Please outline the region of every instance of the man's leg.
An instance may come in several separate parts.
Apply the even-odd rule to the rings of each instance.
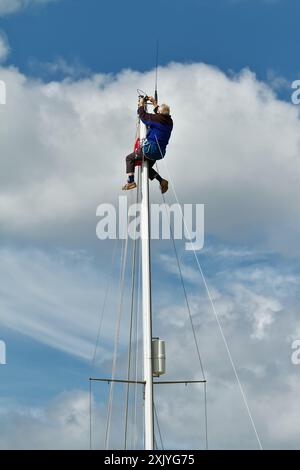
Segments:
[[[139,159],[142,159],[143,154],[141,149],[137,149],[139,150],[130,154],[126,157],[126,164],[127,182],[123,187],[122,189],[125,190],[133,189],[137,186],[134,180],[135,170],[135,161]]]
[[[127,175],[131,175],[134,176],[135,168],[135,153],[130,153],[132,154],[127,155],[126,160],[126,171]]]
[[[151,159],[147,158],[148,162],[149,170],[149,178],[150,180],[157,179],[158,183],[159,182],[162,193],[165,193],[168,189],[168,181],[162,178],[153,168],[153,167],[156,162],[156,160]]]
[[[154,160],[147,158],[149,170],[149,179],[152,180],[158,177],[161,179],[160,175],[153,169],[154,164],[155,166],[156,160]],[[159,182],[159,179],[158,180]]]

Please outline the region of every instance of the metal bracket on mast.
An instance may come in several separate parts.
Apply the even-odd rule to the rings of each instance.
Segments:
[[[116,383],[121,383],[138,384],[145,385],[146,383],[145,381],[139,380],[136,381],[134,380],[118,379],[102,378],[89,378],[90,381],[96,381],[108,383],[108,384],[113,382]],[[186,384],[184,385],[191,384],[206,383],[206,380],[181,380],[177,381],[153,381],[153,385],[157,385],[161,384],[165,385],[174,384]]]
[[[139,381],[120,379],[102,378],[89,378],[90,381],[95,381],[108,383],[108,384],[113,382],[116,383],[121,383],[138,384],[145,385],[145,381]]]

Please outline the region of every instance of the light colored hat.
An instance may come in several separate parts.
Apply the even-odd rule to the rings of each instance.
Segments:
[[[160,114],[166,115],[170,115],[170,107],[166,104],[162,104],[159,106],[159,110]]]

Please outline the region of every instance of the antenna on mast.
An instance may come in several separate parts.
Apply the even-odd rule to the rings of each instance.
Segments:
[[[158,102],[158,65],[159,47],[159,40],[157,40],[156,49],[156,57],[155,80],[155,90],[154,97],[156,102]]]

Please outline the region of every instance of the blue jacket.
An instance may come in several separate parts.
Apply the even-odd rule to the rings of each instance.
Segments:
[[[165,115],[157,113],[152,114],[146,112],[143,106],[138,108],[138,112],[139,116],[142,121],[148,128],[146,137],[148,142],[158,143],[161,150],[164,155],[172,132],[173,126],[173,121],[170,115]]]

